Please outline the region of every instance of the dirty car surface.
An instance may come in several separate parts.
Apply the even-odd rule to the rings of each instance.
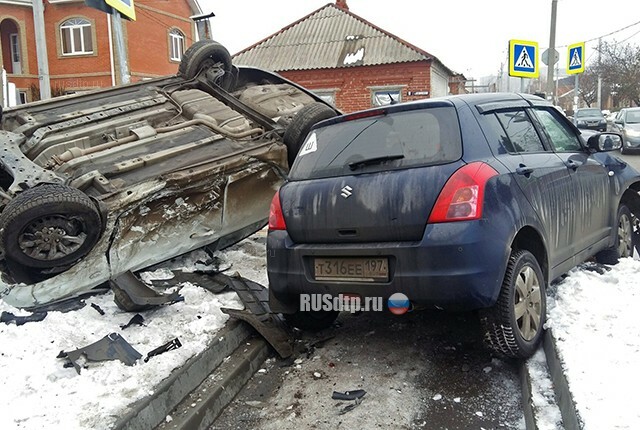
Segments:
[[[200,41],[186,51],[176,75],[79,95],[23,105],[4,112],[0,134],[0,246],[2,251],[0,297],[12,305],[31,308],[77,295],[127,271],[140,269],[205,245],[218,249],[242,239],[266,224],[270,199],[288,171],[287,151],[297,151],[296,142],[283,143],[283,137],[301,109],[313,107],[335,116],[335,112],[313,94],[275,74],[259,69],[233,66],[228,51],[214,41]]]
[[[288,179],[273,198],[267,243],[270,308],[301,329],[317,329],[331,325],[338,312],[321,302],[302,302],[303,293],[355,298],[388,297],[400,292],[414,305],[450,310],[478,310],[488,346],[510,357],[529,357],[535,350],[542,336],[546,309],[545,289],[548,283],[590,257],[608,265],[632,254],[633,214],[640,214],[640,176],[633,168],[610,154],[621,146],[621,138],[615,133],[596,133],[585,141],[577,128],[547,102],[533,95],[497,94],[453,96],[385,107],[346,115],[316,124],[299,153]]]

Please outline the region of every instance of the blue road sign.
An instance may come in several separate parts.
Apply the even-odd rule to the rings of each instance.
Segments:
[[[567,74],[576,74],[583,73],[585,69],[585,57],[584,59],[585,43],[581,42],[568,46],[567,69]]]
[[[538,60],[538,46],[537,42],[517,40],[509,40],[509,54],[510,59],[509,63],[509,75],[517,77],[536,78],[539,76]]]

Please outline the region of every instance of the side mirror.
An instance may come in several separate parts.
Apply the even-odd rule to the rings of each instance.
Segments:
[[[616,119],[615,118],[614,123],[619,125],[623,125],[623,120],[621,119]]]
[[[597,152],[604,152],[608,151],[619,150],[622,146],[622,139],[619,134],[613,133],[604,132],[595,134],[589,138],[587,142],[587,146]]]

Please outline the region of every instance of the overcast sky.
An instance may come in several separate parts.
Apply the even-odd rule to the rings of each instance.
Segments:
[[[445,1],[413,0],[347,0],[351,12],[436,56],[448,67],[469,77],[478,77],[498,73],[502,61],[506,64],[508,41],[514,39],[537,41],[541,52],[549,46],[550,21],[552,0],[467,0]],[[212,19],[213,38],[226,46],[233,54],[257,42],[332,1],[323,0],[198,0],[204,12],[213,12],[217,15]],[[640,7],[637,0],[558,0],[556,47],[594,39],[640,21]],[[626,41],[640,45],[640,23],[628,29],[602,39],[608,41]],[[597,41],[586,44],[586,59],[594,59]],[[557,49],[561,55],[561,67],[565,67],[566,47]]]

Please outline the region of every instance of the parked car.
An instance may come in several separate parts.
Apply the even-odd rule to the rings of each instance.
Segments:
[[[612,264],[632,254],[632,213],[640,214],[640,174],[607,152],[621,148],[620,136],[613,133],[596,133],[585,142],[578,129],[549,103],[535,96],[497,93],[454,96],[383,107],[342,116],[318,123],[307,137],[286,181],[272,200],[267,243],[267,262],[271,310],[284,313],[289,322],[305,330],[330,326],[338,312],[327,308],[305,313],[300,308],[300,294],[326,294],[353,297],[386,297],[402,292],[417,308],[426,306],[446,310],[479,310],[488,346],[510,357],[527,357],[533,353],[542,335],[546,312],[546,290],[548,283],[590,257]]]
[[[288,158],[294,159],[300,137],[315,121],[337,115],[336,111],[309,91],[273,73],[250,67],[234,67],[227,49],[215,42],[207,40],[194,43],[185,53],[176,76],[154,79],[76,96],[64,97],[24,105],[3,111],[0,135],[0,247],[2,251],[0,296],[11,305],[30,308],[76,296],[127,271],[140,269],[206,245],[212,250],[224,248],[265,226],[272,196],[289,170]]]
[[[607,122],[602,113],[603,112],[596,108],[584,108],[580,109],[577,109],[573,117],[574,124],[579,128],[584,129],[592,129],[600,131],[606,131],[607,127]]]
[[[618,132],[622,135],[623,143],[621,150],[622,153],[626,153],[637,152],[640,148],[640,107],[636,108],[626,108],[621,110],[612,125],[612,131]]]

